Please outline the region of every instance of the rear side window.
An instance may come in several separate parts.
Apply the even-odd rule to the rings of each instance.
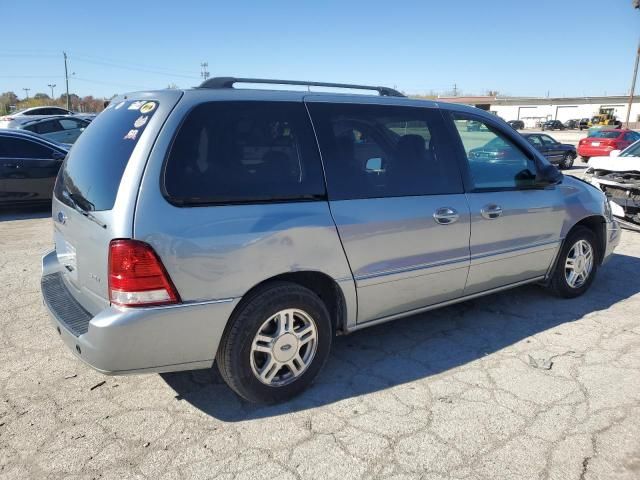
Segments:
[[[131,155],[146,126],[157,110],[158,102],[154,101],[127,101],[112,104],[97,117],[75,143],[61,168],[55,189],[56,198],[69,204],[69,198],[73,198],[80,207],[86,210],[109,210],[113,207],[123,174]]]
[[[222,203],[312,200],[324,197],[324,182],[319,155],[309,120],[302,103],[278,102],[209,102],[197,106],[187,115],[173,143],[165,165],[163,182],[165,194],[171,202],[181,205],[197,205]]]
[[[450,146],[440,113],[436,110],[412,107],[318,103],[310,103],[309,107],[317,133],[326,170],[329,195],[332,200],[410,196],[436,194],[459,193],[463,191],[459,170]]]
[[[25,129],[32,131],[39,134],[44,134],[51,133],[62,130],[58,120],[47,120],[49,121],[44,121],[36,123],[32,125],[26,126]]]
[[[38,159],[49,159],[52,155],[52,150],[45,146],[30,140],[14,138],[10,137],[0,136],[0,156],[7,158]]]
[[[594,131],[589,134],[589,137],[596,138],[607,138],[611,139],[616,138],[620,136],[620,132],[618,131],[605,131],[599,130],[601,131]]]

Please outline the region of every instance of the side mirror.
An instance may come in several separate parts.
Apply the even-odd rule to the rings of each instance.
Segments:
[[[66,155],[62,153],[57,151],[53,151],[52,154],[51,158],[55,160],[62,160],[64,159]]]
[[[376,157],[375,158],[371,158],[366,161],[366,163],[365,168],[367,172],[378,173],[380,173],[384,171],[382,163],[382,158]]]
[[[554,185],[560,183],[564,176],[554,165],[550,164],[546,164],[538,170],[535,181],[537,185],[542,186]]]
[[[621,151],[622,150],[612,150],[609,155],[611,156],[609,157],[618,157],[620,155]]]

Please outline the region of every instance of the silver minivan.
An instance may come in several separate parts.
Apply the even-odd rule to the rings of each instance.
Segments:
[[[528,283],[541,283],[561,297],[577,297],[589,288],[598,269],[619,242],[620,233],[603,192],[575,178],[564,176],[500,118],[475,108],[406,98],[392,88],[224,77],[206,80],[199,88],[132,93],[116,98],[87,128],[66,157],[55,186],[53,204],[55,249],[43,257],[42,293],[57,332],[72,351],[87,364],[107,374],[173,371],[217,367],[230,387],[250,402],[273,402],[286,400],[309,386],[327,360],[334,335],[350,333],[369,326]],[[295,84],[308,88],[291,91],[236,87],[270,83]],[[349,94],[310,92],[310,87],[351,87]],[[352,93],[357,88],[374,94]]]

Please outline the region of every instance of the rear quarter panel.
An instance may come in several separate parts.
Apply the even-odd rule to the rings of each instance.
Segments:
[[[333,278],[341,288],[346,302],[349,324],[355,324],[357,306],[353,278],[326,201],[191,207],[177,207],[166,201],[161,190],[161,177],[164,160],[174,135],[186,113],[198,102],[214,100],[210,91],[194,91],[177,105],[164,126],[151,153],[142,181],[136,207],[134,226],[134,237],[153,246],[171,277],[183,301],[204,301],[241,297],[257,284],[280,274],[298,271],[319,271]],[[246,99],[251,99],[252,92],[246,92]],[[233,100],[243,100],[237,94]],[[269,101],[278,99],[277,95]]]

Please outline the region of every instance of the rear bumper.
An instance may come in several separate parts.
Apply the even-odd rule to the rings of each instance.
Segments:
[[[598,147],[584,146],[578,146],[577,152],[579,156],[584,157],[609,156],[613,148]]]
[[[119,308],[111,306],[93,315],[82,308],[73,297],[66,286],[63,276],[56,267],[57,259],[54,251],[43,257],[43,274],[41,284],[43,299],[55,328],[64,342],[75,355],[93,368],[106,374],[123,374],[145,372],[164,372],[211,367],[227,322],[239,299],[227,299],[204,302],[198,302],[159,307],[137,308]]]

